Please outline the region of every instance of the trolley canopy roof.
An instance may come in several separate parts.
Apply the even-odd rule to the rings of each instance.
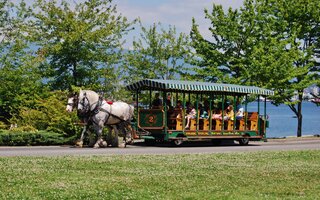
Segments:
[[[231,84],[212,83],[208,82],[187,81],[173,80],[149,79],[145,79],[132,84],[126,86],[127,89],[131,91],[149,90],[153,90],[173,92],[183,92],[204,93],[208,93],[227,94],[225,93],[234,94],[249,94],[266,95],[264,96],[270,95],[274,95],[274,92],[271,90],[261,88],[253,86],[246,86]]]

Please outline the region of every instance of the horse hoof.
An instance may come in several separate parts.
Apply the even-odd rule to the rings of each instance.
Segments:
[[[82,148],[83,146],[83,142],[76,142],[75,147]]]
[[[130,145],[134,144],[134,140],[129,140],[128,139],[127,144]]]
[[[117,146],[120,148],[125,148],[126,146],[126,144],[124,143],[120,144]]]
[[[105,141],[103,141],[99,143],[99,146],[104,148],[108,146],[108,143]]]

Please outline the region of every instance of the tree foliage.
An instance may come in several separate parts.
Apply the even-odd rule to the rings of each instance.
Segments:
[[[0,79],[4,86],[0,88],[0,120],[6,123],[18,124],[18,128],[29,127],[36,130],[51,130],[72,136],[75,132],[73,115],[66,115],[65,108],[67,93],[61,92],[57,89],[70,89],[71,85],[80,86],[100,91],[105,90],[114,90],[114,85],[118,85],[119,72],[115,66],[121,58],[121,38],[128,31],[132,23],[120,14],[117,14],[116,6],[112,5],[110,1],[93,0],[71,6],[64,0],[59,4],[55,1],[45,1],[39,0],[34,2],[32,10],[23,1],[16,5],[6,1],[0,1],[0,17],[1,41],[0,46],[1,50],[0,59]]]
[[[69,89],[71,85],[82,86],[98,90],[102,88],[102,81],[108,79],[115,80],[117,79],[111,75],[116,73],[114,64],[119,62],[120,58],[121,44],[121,38],[130,28],[132,22],[128,22],[127,18],[117,13],[116,6],[111,4],[111,0],[106,1],[102,0],[93,0],[82,3],[76,4],[74,8],[68,4],[68,2],[63,0],[59,4],[53,0],[48,1],[42,0],[37,0],[34,5],[32,17],[29,22],[31,28],[30,37],[39,48],[37,54],[43,58],[42,67],[43,75],[50,84],[53,89]]]
[[[316,1],[312,1],[246,0],[243,6],[240,10],[233,10],[230,8],[226,13],[221,6],[213,5],[212,11],[205,10],[205,15],[211,22],[210,30],[212,34],[213,38],[209,40],[204,39],[199,32],[197,24],[194,20],[191,35],[193,47],[196,51],[197,60],[193,61],[201,67],[196,70],[198,74],[198,78],[216,82],[223,82],[253,85],[270,88],[275,90],[276,95],[272,97],[275,104],[286,103],[296,115],[298,119],[298,126],[297,135],[301,136],[302,117],[301,106],[303,90],[313,84],[319,82],[319,64],[317,63],[318,53],[317,49],[320,23],[319,18],[319,10],[320,2]],[[298,101],[292,101],[292,97],[298,92]]]
[[[127,80],[130,82],[145,78],[170,79],[177,79],[186,69],[184,60],[187,59],[190,52],[189,40],[188,36],[182,33],[178,34],[175,27],[170,26],[166,29],[162,27],[161,23],[154,24],[148,28],[143,26],[140,22],[141,32],[140,37],[133,42],[133,50],[129,51],[126,57],[126,62],[125,66],[128,74]]]
[[[34,104],[33,100],[38,96],[45,91],[45,87],[42,86],[41,79],[38,68],[38,62],[29,46],[25,36],[22,33],[26,27],[24,21],[29,14],[29,12],[23,1],[19,6],[13,8],[13,5],[8,3],[5,8],[7,12],[1,17],[2,40],[1,43],[2,52],[0,55],[0,79],[3,85],[0,88],[0,113],[2,120],[7,121],[11,117],[17,114],[21,105],[32,107]]]

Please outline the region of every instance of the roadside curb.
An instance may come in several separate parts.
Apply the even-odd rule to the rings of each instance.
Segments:
[[[291,142],[295,142],[302,141],[300,142],[309,141],[319,141],[320,143],[320,135],[305,135],[307,136],[298,137],[292,136],[281,138],[267,138],[267,142],[277,142],[282,143]]]

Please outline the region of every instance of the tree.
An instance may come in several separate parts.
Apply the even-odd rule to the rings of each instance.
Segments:
[[[200,33],[194,18],[191,33],[192,45],[196,51],[195,58],[192,63],[193,65],[198,66],[194,69],[196,73],[195,78],[198,79],[203,79],[207,81],[214,82],[239,83],[245,84],[247,82],[245,66],[248,62],[248,56],[251,52],[251,47],[254,42],[254,38],[252,34],[255,24],[248,22],[241,18],[240,11],[229,9],[227,13],[225,14],[222,6],[213,4],[212,12],[210,14],[209,10],[205,9],[205,17],[211,21],[212,27],[209,28],[213,38],[210,40],[206,40]]]
[[[319,74],[320,70],[318,61],[319,57],[318,51],[320,50],[315,47],[319,44],[320,28],[320,21],[319,17],[320,13],[320,1],[291,1],[276,1],[268,5],[274,9],[279,22],[287,26],[275,26],[277,33],[281,33],[286,36],[293,38],[292,44],[297,48],[299,54],[293,64],[293,72],[294,76],[292,80],[290,80],[287,87],[297,92],[297,101],[292,101],[284,95],[283,88],[275,87],[278,95],[275,103],[286,103],[295,114],[298,120],[297,135],[299,138],[302,134],[302,110],[303,90],[313,84],[319,83]]]
[[[187,57],[190,51],[189,39],[184,33],[177,34],[176,27],[169,26],[167,30],[161,27],[161,23],[154,24],[148,28],[144,27],[140,22],[141,31],[140,38],[139,38],[133,42],[133,50],[129,51],[126,56],[126,62],[125,67],[128,75],[127,79],[129,83],[137,80],[146,78],[169,79],[177,79],[179,75],[183,73],[185,69],[185,63],[184,61]]]
[[[22,105],[28,107],[34,106],[34,100],[46,89],[42,87],[41,78],[38,69],[38,62],[29,48],[28,43],[25,37],[22,33],[25,27],[24,22],[25,18],[30,14],[23,1],[19,6],[15,6],[3,0],[0,4],[0,15],[1,19],[0,22],[1,26],[0,27],[2,35],[0,46],[1,50],[0,59],[0,78],[2,85],[0,88],[0,112],[1,120],[7,122],[13,116],[17,115]]]
[[[297,136],[301,136],[302,118],[302,97],[303,89],[317,82],[319,74],[319,69],[315,61],[317,56],[315,47],[318,41],[319,29],[319,7],[319,3],[311,1],[285,1],[273,0],[269,1],[265,0],[245,0],[243,7],[238,11],[230,8],[226,14],[221,6],[214,5],[211,13],[205,9],[205,15],[211,22],[212,26],[210,30],[212,33],[213,39],[209,41],[203,38],[198,30],[197,25],[194,20],[191,35],[193,47],[195,48],[197,60],[193,62],[199,64],[200,68],[197,72],[198,77],[204,79],[211,81],[234,83],[253,85],[274,89],[276,94],[273,98],[275,104],[286,103],[296,115],[298,120]],[[295,92],[298,92],[298,101],[292,101]]]
[[[29,34],[32,41],[38,48],[38,55],[43,58],[41,67],[43,74],[47,81],[53,89],[69,89],[71,85],[82,86],[97,90],[102,90],[102,81],[111,78],[110,84],[118,81],[113,77],[109,75],[116,73],[114,66],[121,58],[121,37],[128,32],[130,27],[135,22],[128,22],[127,18],[117,13],[116,6],[111,4],[113,0],[90,0],[83,3],[75,4],[74,8],[68,4],[66,0],[62,0],[60,4],[53,0],[48,1],[42,0],[38,0],[33,6],[34,13],[28,22],[32,28]]]

